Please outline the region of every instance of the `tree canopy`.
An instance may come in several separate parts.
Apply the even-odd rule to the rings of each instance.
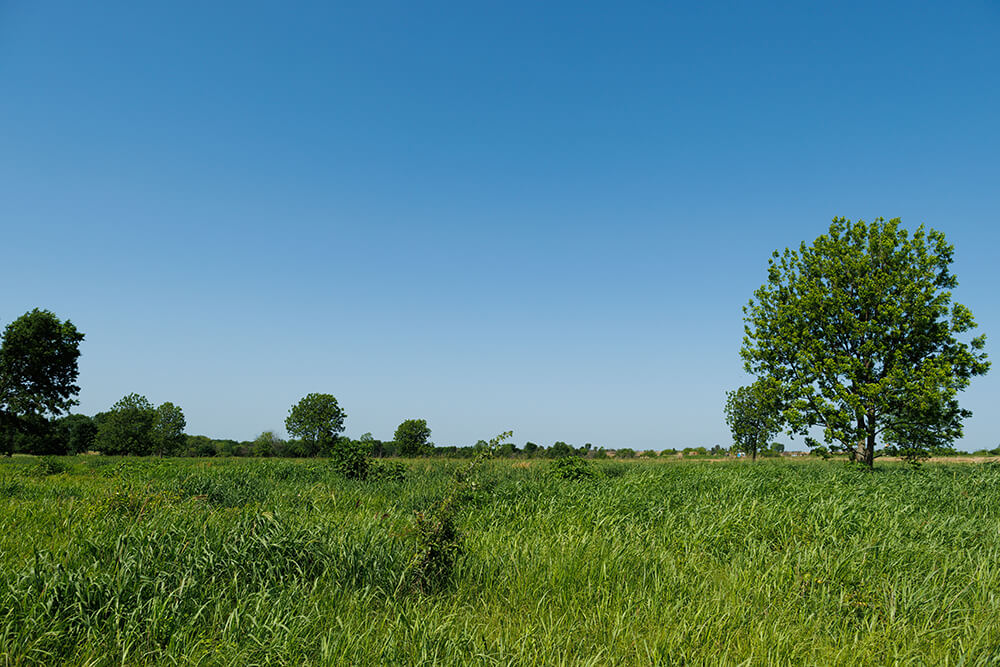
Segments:
[[[328,394],[310,393],[291,408],[285,422],[286,429],[290,435],[303,441],[306,455],[328,455],[336,439],[343,430],[346,414],[340,407],[335,397]]]
[[[878,437],[885,443],[923,447],[950,442],[962,434],[962,419],[971,414],[958,406],[957,393],[967,387],[972,376],[985,374],[989,367],[982,335],[965,342],[956,336],[976,328],[971,310],[950,298],[959,281],[950,271],[954,250],[941,232],[920,227],[912,235],[902,228],[899,219],[852,222],[836,217],[826,234],[796,250],[775,251],[768,265],[768,279],[744,308],[746,327],[741,353],[747,372],[779,381],[787,399],[784,414],[792,431],[805,435],[811,427],[821,427],[825,441],[871,467]]]
[[[95,448],[106,455],[130,455],[147,456],[154,452],[154,429],[158,412],[145,396],[132,393],[117,401],[99,422],[94,444]]]
[[[733,436],[735,449],[748,454],[755,460],[759,451],[764,449],[771,438],[780,431],[782,426],[780,386],[773,378],[762,378],[747,386],[742,386],[732,392],[728,392],[725,408],[726,421],[730,428]]]
[[[178,453],[185,444],[185,437],[184,430],[186,426],[186,421],[182,409],[170,402],[166,402],[156,407],[156,414],[152,430],[153,447],[154,453],[161,455],[172,455]]]
[[[80,389],[76,384],[78,373],[79,344],[84,337],[69,320],[61,321],[50,311],[35,308],[5,327],[0,345],[0,442],[0,448],[8,454],[12,452],[12,437],[15,432],[24,430],[49,416],[59,416],[78,403],[74,398]]]
[[[394,440],[401,455],[406,456],[416,456],[426,453],[431,432],[425,419],[407,419],[398,426],[394,435]]]

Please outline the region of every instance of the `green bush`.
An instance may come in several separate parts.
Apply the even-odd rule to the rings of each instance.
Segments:
[[[406,480],[408,468],[405,463],[398,461],[376,460],[370,463],[367,474],[367,479],[375,481],[382,481],[401,482]]]
[[[338,473],[349,479],[367,479],[371,463],[369,456],[370,446],[366,443],[345,438],[340,438],[331,446],[330,453],[331,463]]]
[[[553,476],[562,479],[574,480],[591,479],[596,477],[597,473],[594,467],[587,461],[583,459],[574,457],[568,457],[555,460],[549,465],[547,473]]]

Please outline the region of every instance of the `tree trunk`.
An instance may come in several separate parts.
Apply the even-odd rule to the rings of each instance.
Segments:
[[[869,466],[866,442],[861,436],[862,434],[867,432],[864,416],[858,413],[857,420],[857,427],[858,439],[853,448],[851,461],[859,461]]]
[[[867,417],[867,439],[866,439],[864,463],[869,469],[873,469],[874,453],[876,443],[875,422],[873,411],[869,410]]]

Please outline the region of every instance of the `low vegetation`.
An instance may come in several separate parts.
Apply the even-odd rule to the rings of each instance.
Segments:
[[[45,459],[18,456],[0,462],[0,663],[12,665],[89,664],[611,664],[798,663],[844,665],[901,663],[982,664],[1000,658],[1000,464],[884,464],[871,471],[815,458],[705,464],[680,458],[563,462],[486,460],[476,463],[420,459],[401,462],[403,479],[382,474],[351,479],[327,460],[146,459],[92,456]]]

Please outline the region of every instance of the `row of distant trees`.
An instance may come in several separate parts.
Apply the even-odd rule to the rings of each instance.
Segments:
[[[355,440],[342,435],[346,414],[331,394],[309,394],[290,409],[285,428],[294,436],[285,440],[272,431],[265,431],[252,441],[217,439],[185,433],[186,420],[181,407],[169,402],[154,406],[146,397],[133,393],[124,397],[108,410],[92,416],[72,414],[49,420],[39,418],[29,428],[15,430],[7,434],[13,442],[12,451],[17,453],[51,455],[97,452],[108,455],[209,457],[218,456],[265,457],[336,457],[339,449],[347,447],[376,458],[397,456],[416,457],[472,458],[489,448],[485,440],[466,446],[437,446],[430,441],[431,431],[425,419],[406,419],[398,426],[392,440],[380,441],[367,432]],[[560,440],[547,447],[530,441],[521,446],[508,442],[499,447],[494,455],[505,458],[545,458],[582,457],[594,459],[624,459],[687,456],[717,456],[730,454],[723,446],[637,451],[629,447],[610,450],[587,443],[579,448]],[[764,455],[779,456],[785,448],[779,442],[764,449]]]

